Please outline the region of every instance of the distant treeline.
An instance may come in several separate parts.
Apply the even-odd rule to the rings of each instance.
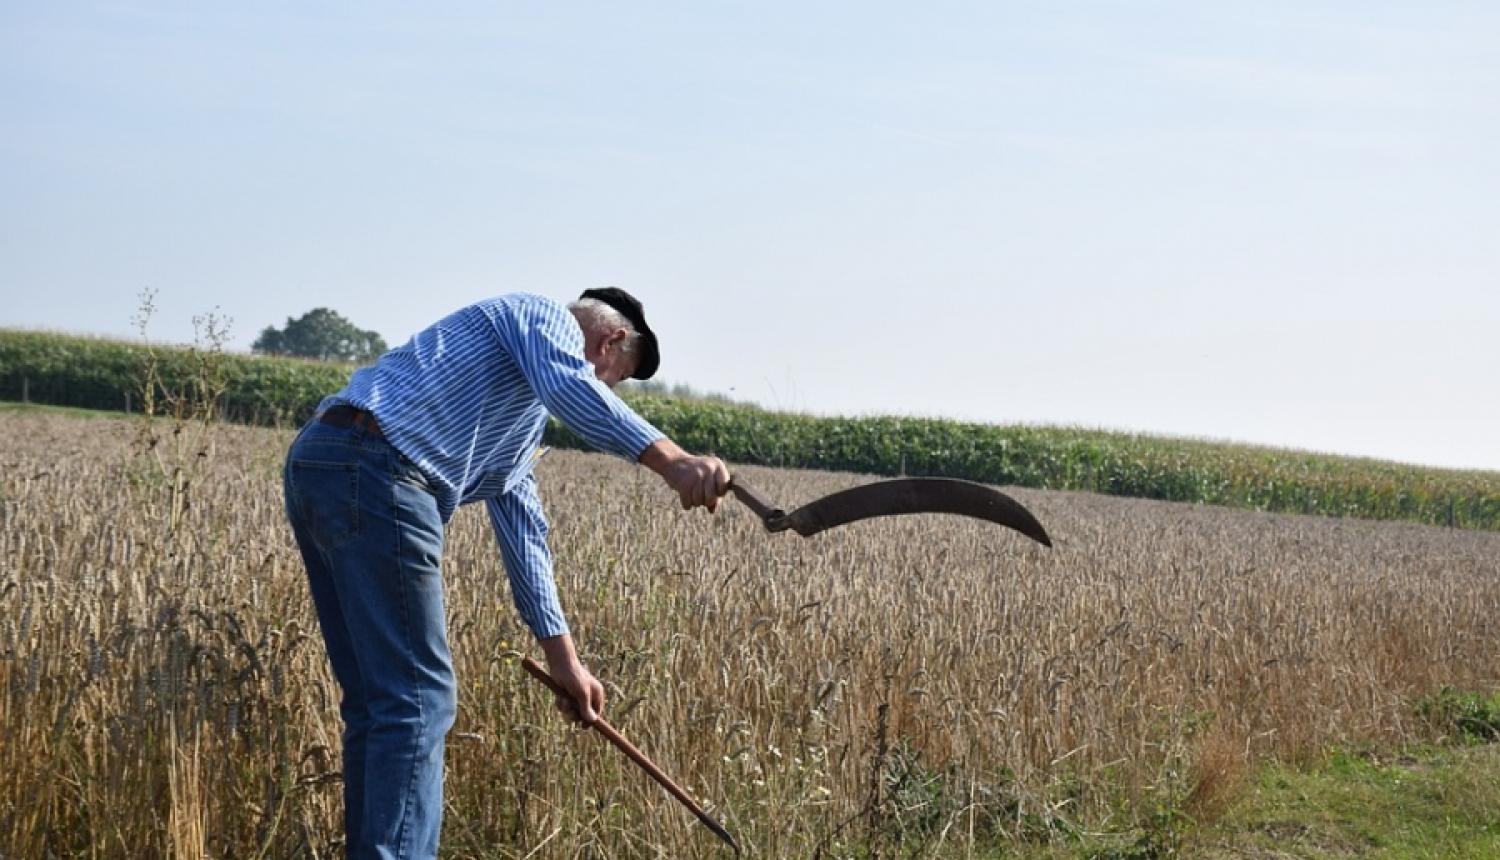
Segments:
[[[734,463],[893,475],[960,477],[995,484],[1094,492],[1142,498],[1215,504],[1259,510],[1411,521],[1468,528],[1500,529],[1500,473],[1456,471],[1250,446],[1053,427],[990,425],[921,418],[827,418],[769,411],[717,399],[687,398],[638,389],[624,391],[625,398],[646,418],[688,449],[712,452]],[[95,409],[140,411],[147,348],[139,344],[45,333],[0,330],[0,398]],[[307,419],[320,399],[346,383],[352,366],[231,354],[222,356],[216,369],[223,375],[222,413],[231,420],[270,425],[295,425]],[[162,389],[184,389],[202,368],[202,354],[180,348],[154,347]],[[548,441],[562,447],[585,447],[574,434],[554,423]]]

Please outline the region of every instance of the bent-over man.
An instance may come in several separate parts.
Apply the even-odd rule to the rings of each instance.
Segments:
[[[461,503],[484,502],[498,541],[517,610],[540,643],[551,675],[572,695],[557,705],[573,720],[592,723],[604,705],[604,688],[579,661],[555,587],[545,521],[532,470],[548,414],[554,415],[595,448],[647,465],[678,493],[682,507],[715,510],[730,481],[722,461],[686,453],[617,398],[610,389],[626,377],[649,379],[659,366],[658,344],[639,302],[622,289],[590,289],[568,307],[537,295],[515,294],[480,301],[441,320],[354,374],[345,389],[326,399],[290,448],[284,472],[286,505],[341,698],[346,839],[350,858],[432,858],[437,852],[441,824],[444,740],[455,718],[457,689],[447,641],[440,565],[445,525]]]

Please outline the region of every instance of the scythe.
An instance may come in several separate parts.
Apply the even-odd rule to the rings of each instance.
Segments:
[[[1006,526],[1048,547],[1053,544],[1039,521],[1019,502],[987,485],[965,480],[945,478],[902,478],[875,482],[834,493],[809,503],[789,513],[767,501],[759,492],[738,477],[732,477],[729,489],[761,518],[768,532],[793,531],[805,537],[839,526],[875,517],[921,513],[940,513],[967,516]]]

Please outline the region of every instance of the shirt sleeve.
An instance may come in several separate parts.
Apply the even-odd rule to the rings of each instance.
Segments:
[[[594,368],[583,356],[583,334],[574,316],[565,308],[548,300],[516,305],[513,311],[495,322],[500,339],[547,410],[596,449],[636,461],[647,447],[666,435],[638,415],[595,376]]]
[[[529,474],[508,492],[486,499],[486,505],[508,575],[514,604],[523,620],[539,640],[568,633],[569,628],[560,603],[553,573],[552,555],[546,541],[548,526],[538,495],[535,476]]]

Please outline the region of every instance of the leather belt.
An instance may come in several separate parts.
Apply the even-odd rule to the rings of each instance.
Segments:
[[[363,431],[372,438],[381,439],[383,434],[374,415],[368,411],[347,405],[335,405],[325,410],[316,417],[321,423],[341,429],[355,428]]]

